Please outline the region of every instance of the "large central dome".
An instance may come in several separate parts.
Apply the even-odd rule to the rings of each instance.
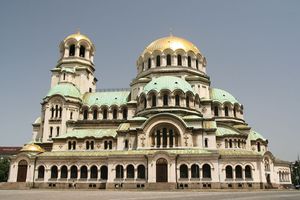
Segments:
[[[161,38],[154,41],[149,45],[146,47],[143,53],[143,54],[148,53],[152,53],[156,50],[163,51],[166,49],[171,49],[174,51],[178,49],[183,49],[185,52],[192,51],[196,54],[201,54],[199,50],[194,44],[187,40],[182,38],[171,35],[170,36]]]

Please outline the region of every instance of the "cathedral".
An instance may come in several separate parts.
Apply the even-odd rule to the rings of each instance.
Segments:
[[[188,40],[171,35],[155,40],[146,47],[136,61],[137,74],[126,89],[96,89],[96,83],[94,58],[96,49],[90,38],[78,32],[67,36],[59,45],[60,56],[56,65],[51,71],[51,82],[50,89],[42,99],[41,106],[41,115],[34,121],[32,139],[16,155],[12,156],[8,183],[21,182],[35,188],[152,189],[249,189],[282,188],[291,184],[289,162],[277,159],[268,149],[268,140],[247,124],[244,118],[244,105],[231,94],[224,90],[211,87],[211,78],[206,74],[207,63],[206,58],[196,46]]]

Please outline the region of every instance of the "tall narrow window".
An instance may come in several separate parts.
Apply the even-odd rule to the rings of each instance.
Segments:
[[[127,108],[123,108],[122,115],[123,115],[123,119],[127,119],[128,113],[128,112]]]
[[[53,127],[51,125],[50,129],[50,133],[49,138],[52,138],[53,132]]]
[[[151,58],[148,58],[148,69],[152,68],[151,67]]]
[[[79,56],[84,58],[85,56],[85,47],[84,46],[80,46],[80,52]]]
[[[198,165],[197,164],[193,164],[191,167],[191,177],[194,178],[200,178],[200,170]]]
[[[137,177],[138,176],[137,178],[140,179],[145,179],[145,166],[143,165],[139,165],[137,169],[138,173]]]
[[[236,108],[235,106],[233,110],[234,113],[234,117],[236,117]]]
[[[83,112],[83,119],[86,120],[88,119],[88,110],[86,108]]]
[[[168,106],[168,95],[166,94],[164,95],[163,96],[163,104],[164,106]]]
[[[73,150],[76,150],[76,143],[77,142],[73,141],[72,146]]]
[[[66,78],[66,74],[64,72],[63,76],[63,80],[67,79]]]
[[[147,107],[147,100],[145,96],[143,99],[144,107],[145,110]]]
[[[250,179],[252,178],[251,167],[252,166],[247,165],[245,168],[245,178]]]
[[[71,168],[71,177],[72,179],[76,179],[78,175],[78,170],[76,166],[74,164]]]
[[[206,164],[204,164],[202,168],[203,176],[203,178],[211,178],[211,169],[210,165]]]
[[[160,63],[160,56],[158,54],[156,57],[156,65],[158,68],[161,64]]]
[[[178,66],[182,66],[182,59],[181,55],[177,55],[177,64]]]
[[[186,96],[186,107],[189,107],[189,101],[190,103],[189,97],[190,96]]]
[[[169,131],[169,147],[173,147],[174,141],[174,134],[172,129],[170,130]]]
[[[208,138],[205,138],[204,145],[207,149],[208,146]]]
[[[218,111],[218,107],[216,105],[214,108],[214,115],[217,116],[219,115]]]
[[[229,110],[227,106],[225,106],[224,110],[225,108],[225,116],[229,116]]]
[[[128,140],[125,140],[124,144],[124,148],[127,149],[128,149],[129,145],[128,144]]]
[[[86,141],[86,150],[89,150],[90,144],[90,142],[88,141]]]
[[[188,67],[191,67],[191,58],[192,57],[188,56]]]
[[[62,107],[60,107],[59,110],[59,118],[63,117],[62,116]]]
[[[73,116],[73,112],[70,112],[70,118],[72,121]]]
[[[96,120],[97,120],[98,114],[97,109],[94,109],[93,114],[93,119]]]
[[[235,168],[235,171],[236,177],[234,178],[238,179],[242,179],[243,178],[242,173],[242,167],[239,165],[238,164]]]
[[[112,141],[109,141],[108,145],[110,150],[111,148],[112,150]]]
[[[179,95],[175,95],[175,106],[180,106],[180,96]]]
[[[153,94],[152,97],[152,107],[155,107],[156,105],[156,95]]]
[[[180,178],[188,178],[188,169],[187,165],[183,164],[180,166]]]
[[[259,142],[257,144],[257,151],[260,152],[261,150],[261,146]]]
[[[107,108],[103,109],[103,119],[107,119],[107,109],[105,109]]]
[[[68,150],[71,150],[72,148],[72,144],[70,140],[68,143]]]
[[[134,178],[134,166],[130,164],[130,165],[127,166],[126,170],[127,174],[126,172],[127,175],[127,178]]]
[[[225,170],[226,174],[226,179],[232,179],[233,177],[233,170],[231,166],[226,166]]]
[[[104,149],[108,149],[108,142],[106,141],[104,141]]]
[[[67,178],[68,176],[68,170],[66,166],[65,165],[61,167],[61,174],[60,178]]]
[[[55,108],[55,116],[57,119],[58,115],[58,105],[56,105]]]
[[[90,144],[90,149],[93,150],[94,148],[94,141],[91,141]]]
[[[117,165],[116,168],[116,178],[120,178],[119,179],[124,177],[124,173],[123,166],[119,165]]]
[[[169,53],[167,56],[167,66],[170,66],[171,64],[171,55]]]
[[[70,45],[69,52],[69,56],[74,56],[75,54],[75,45],[73,44],[74,45]]]
[[[44,179],[45,170],[44,166],[39,166],[38,169],[38,178],[40,179]]]
[[[61,127],[56,127],[56,132],[57,130],[56,136],[59,136],[60,128]]]
[[[196,69],[200,68],[199,67],[199,64],[197,58],[196,60]]]
[[[113,119],[117,119],[117,109],[113,109]]]
[[[51,111],[51,118],[55,117],[54,116],[54,112],[55,110],[52,106]]]
[[[160,147],[161,143],[161,134],[159,129],[156,134],[156,143],[157,147]]]
[[[165,128],[163,128],[162,139],[163,137],[163,147],[167,147],[167,138],[168,140],[167,135],[167,129]]]

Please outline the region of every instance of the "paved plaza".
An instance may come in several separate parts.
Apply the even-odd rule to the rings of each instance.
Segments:
[[[253,199],[258,200],[265,200],[270,199],[275,200],[279,199],[296,200],[300,200],[300,191],[253,191],[249,192],[239,191],[216,191],[209,192],[189,191],[176,191],[172,192],[162,191],[117,191],[87,190],[34,190],[0,190],[0,200],[59,200],[64,200],[68,199],[75,200],[103,199],[108,200],[140,200],[138,199],[147,200],[192,200],[196,200],[203,199],[207,200],[211,199],[234,200],[232,199],[251,200]]]

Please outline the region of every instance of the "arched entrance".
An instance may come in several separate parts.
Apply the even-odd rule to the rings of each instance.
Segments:
[[[156,182],[168,182],[168,163],[166,159],[162,158],[161,158],[157,160],[156,165]]]
[[[17,182],[26,182],[27,174],[27,168],[28,164],[26,160],[21,160],[18,164]]]

